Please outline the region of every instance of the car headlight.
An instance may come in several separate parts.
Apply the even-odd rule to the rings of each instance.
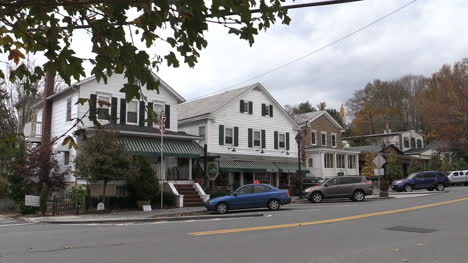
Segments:
[[[307,193],[308,193],[312,191],[312,188],[307,188],[303,191]]]

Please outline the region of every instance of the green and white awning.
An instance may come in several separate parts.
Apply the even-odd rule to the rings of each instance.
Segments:
[[[255,162],[251,161],[231,160],[222,159],[218,162],[220,162],[220,170],[226,172],[277,172],[278,168],[271,162]]]
[[[160,138],[148,137],[124,136],[118,137],[118,141],[124,148],[128,153],[147,155],[160,156],[162,148]],[[164,156],[179,157],[194,158],[198,158],[202,150],[200,146],[196,143],[192,141],[188,140],[184,140],[164,139]]]
[[[297,173],[298,171],[298,165],[299,164],[295,163],[276,162],[274,164],[279,168],[281,172],[288,173]],[[305,167],[301,164],[301,169],[302,173],[304,173],[308,172],[307,168]]]

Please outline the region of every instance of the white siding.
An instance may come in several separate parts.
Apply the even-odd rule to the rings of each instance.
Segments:
[[[107,80],[107,84],[106,85],[102,79],[99,83],[95,80],[82,84],[80,88],[80,98],[85,98],[89,99],[91,94],[102,93],[111,95],[118,98],[117,118],[120,118],[120,99],[125,98],[125,94],[119,91],[126,82],[123,74],[115,74]],[[161,82],[159,89],[159,95],[157,91],[149,91],[144,88],[142,90],[143,95],[147,98],[146,103],[151,102],[161,102],[165,104],[171,105],[170,120],[170,130],[177,131],[177,111],[175,105],[179,103],[175,95]],[[80,116],[84,116],[90,105],[86,103],[79,107]],[[93,126],[89,120],[85,120],[85,127]],[[120,123],[118,119],[116,123]]]
[[[208,130],[208,125],[207,120],[202,120],[198,121],[192,122],[188,124],[179,124],[179,130],[183,131],[191,135],[199,136],[199,127],[201,126],[205,126],[205,137],[208,138],[209,138]],[[204,143],[203,141],[199,141],[199,142],[202,147]]]
[[[270,100],[268,96],[258,89],[255,89],[232,101],[214,114],[214,120],[208,121],[208,151],[211,153],[220,153],[242,155],[253,155],[275,157],[289,157],[294,160],[297,156],[297,144],[294,138],[296,134],[295,126],[275,104]],[[239,127],[239,146],[235,147],[237,151],[233,152],[231,146],[223,145],[219,145],[219,125],[223,125],[226,127]],[[255,130],[265,130],[266,140],[266,147],[262,155],[261,149],[248,147],[248,131],[249,127]],[[282,149],[274,149],[274,131],[281,133],[289,132],[289,141],[290,147],[289,151]],[[244,113],[240,113],[240,100],[249,101],[253,101],[253,114]],[[269,105],[273,105],[273,117],[265,116],[261,116],[261,107],[262,103]]]

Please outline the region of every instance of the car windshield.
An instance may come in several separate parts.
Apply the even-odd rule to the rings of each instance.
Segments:
[[[407,179],[412,179],[419,173],[414,173],[410,175],[409,175]]]

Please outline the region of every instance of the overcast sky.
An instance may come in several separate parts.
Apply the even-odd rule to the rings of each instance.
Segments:
[[[468,0],[419,0],[395,14],[343,41],[295,63],[257,79],[236,86],[241,87],[254,82],[261,82],[281,104],[295,104],[309,99],[313,105],[325,100],[329,106],[338,107],[348,99],[355,91],[374,79],[391,80],[408,73],[428,75],[436,71],[444,64],[451,64],[468,56]],[[412,0],[365,0],[365,1],[333,6],[305,8],[289,11],[292,21],[290,25],[275,25],[268,31],[260,34],[251,48],[245,40],[240,40],[234,35],[228,35],[225,28],[213,24],[206,35],[209,47],[201,52],[201,57],[194,70],[184,65],[176,69],[163,66],[157,74],[188,100],[227,88],[289,62],[354,31],[407,3]],[[87,44],[83,38],[74,44],[82,50]],[[309,2],[314,0],[306,0],[295,3]]]

